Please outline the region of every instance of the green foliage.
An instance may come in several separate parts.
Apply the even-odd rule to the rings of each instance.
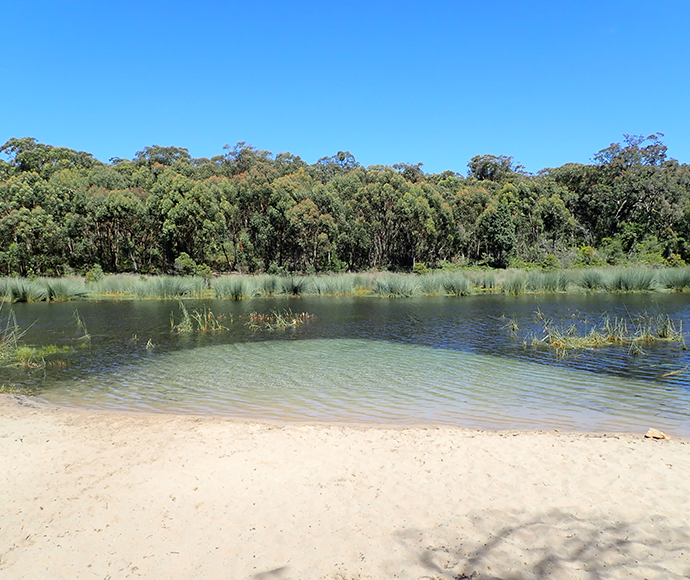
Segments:
[[[558,259],[555,255],[551,254],[547,254],[540,263],[541,268],[545,270],[556,270],[560,268],[560,264]]]
[[[197,264],[187,253],[183,252],[174,260],[174,267],[176,274],[180,275],[187,276],[197,273]]]
[[[86,271],[90,292],[101,283],[96,265],[108,273],[197,275],[211,285],[211,271],[281,275],[390,269],[425,274],[424,268],[529,266],[535,264],[555,269],[555,261],[541,262],[549,254],[566,266],[575,254],[574,264],[581,267],[634,264],[681,265],[690,259],[690,167],[668,158],[659,133],[648,137],[631,135],[596,154],[592,165],[568,164],[529,176],[509,156],[479,155],[469,160],[467,180],[451,169],[436,175],[423,173],[421,163],[363,167],[345,150],[309,165],[291,153],[272,154],[241,142],[208,159],[193,159],[186,148],[152,145],[137,152],[134,158],[102,163],[87,153],[43,144],[32,138],[9,139],[0,149],[6,161],[0,161],[0,275],[19,277],[51,277]],[[16,293],[17,300],[35,299],[29,291]],[[431,278],[423,283],[436,291],[441,289]]]
[[[577,256],[575,260],[575,267],[593,267],[600,266],[604,264],[600,258],[596,250],[591,246],[583,244],[577,250]]]
[[[92,283],[99,282],[103,278],[104,274],[103,270],[99,264],[95,264],[91,269],[86,272],[85,277],[85,283]]]
[[[429,270],[424,262],[418,262],[414,264],[413,269],[413,273],[418,275],[427,274],[429,273]]]

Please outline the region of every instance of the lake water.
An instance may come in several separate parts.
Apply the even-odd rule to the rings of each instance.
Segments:
[[[588,328],[605,314],[632,319],[664,313],[690,330],[690,296],[681,294],[650,294],[642,295],[561,295],[511,297],[487,295],[457,298],[388,299],[359,297],[335,298],[264,299],[245,301],[184,301],[188,310],[207,308],[226,317],[227,332],[183,333],[171,331],[171,313],[178,322],[181,316],[178,302],[142,301],[17,304],[11,305],[28,343],[70,345],[73,349],[42,370],[0,369],[1,381],[29,385],[37,391],[37,397],[52,404],[107,409],[212,414],[259,420],[409,424],[441,424],[490,429],[529,428],[599,431],[643,431],[651,425],[673,434],[690,435],[690,353],[675,343],[655,343],[645,346],[645,354],[633,356],[625,346],[571,352],[564,357],[530,346],[532,332],[540,335],[545,320]],[[273,308],[312,313],[316,317],[298,328],[272,332],[251,330],[247,325],[249,312],[269,313]],[[76,309],[92,337],[83,347],[74,314]],[[512,332],[510,320],[518,325]]]

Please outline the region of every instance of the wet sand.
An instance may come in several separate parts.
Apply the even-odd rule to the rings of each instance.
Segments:
[[[0,396],[0,576],[4,579],[114,579],[124,578],[189,579],[349,579],[686,578],[690,575],[690,440],[675,438],[669,441],[645,439],[643,434],[583,434],[548,432],[493,432],[444,427],[397,428],[243,422],[224,418],[83,411],[40,406],[23,397]]]

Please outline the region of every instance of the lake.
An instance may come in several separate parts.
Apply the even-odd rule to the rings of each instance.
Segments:
[[[582,431],[643,431],[652,426],[673,434],[690,436],[690,353],[677,343],[648,343],[642,354],[632,355],[626,345],[571,352],[562,357],[547,349],[531,347],[531,334],[541,335],[545,321],[587,329],[604,315],[637,320],[639,316],[669,315],[676,325],[690,328],[690,298],[689,294],[620,294],[518,296],[489,295],[449,298],[382,299],[365,297],[256,299],[237,302],[213,300],[183,302],[188,310],[208,308],[217,316],[225,316],[226,331],[186,333],[171,331],[171,314],[178,323],[182,314],[176,301],[92,301],[4,305],[3,316],[13,310],[28,343],[71,346],[70,352],[52,358],[46,369],[0,369],[1,382],[31,386],[39,399],[56,405],[134,411],[216,414],[251,420],[297,421],[403,425],[436,424],[489,429],[556,429]],[[253,331],[247,324],[250,312],[268,313],[276,309],[310,313],[315,317],[300,327],[274,331]],[[84,333],[75,323],[75,310],[88,330],[90,341],[79,340]]]

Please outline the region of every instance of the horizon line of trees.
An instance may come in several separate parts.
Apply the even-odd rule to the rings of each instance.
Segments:
[[[0,147],[0,231],[0,273],[4,275],[56,275],[85,271],[98,264],[106,272],[168,273],[193,266],[229,272],[315,272],[434,267],[445,262],[503,267],[528,264],[569,265],[621,264],[630,261],[677,265],[690,259],[690,166],[668,158],[660,133],[646,137],[630,135],[595,154],[591,165],[570,163],[529,175],[508,156],[477,155],[468,162],[466,175],[451,171],[424,174],[421,163],[363,166],[347,151],[308,164],[291,153],[272,154],[241,142],[212,158],[192,158],[186,148],[153,146],[138,151],[132,160],[115,158],[104,164],[86,152],[43,144],[32,138],[12,138]]]

